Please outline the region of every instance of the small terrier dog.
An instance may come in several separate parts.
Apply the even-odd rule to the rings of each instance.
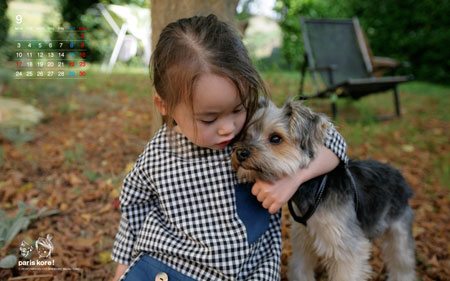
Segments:
[[[328,271],[329,280],[342,281],[362,281],[370,278],[371,270],[369,262],[371,247],[370,240],[379,237],[383,239],[383,255],[388,268],[389,281],[413,281],[415,277],[415,245],[412,233],[413,212],[407,201],[413,194],[412,190],[400,172],[392,167],[374,160],[350,160],[347,166],[342,164],[327,174],[320,176],[302,184],[289,203],[292,216],[302,223],[293,223],[291,232],[293,253],[289,263],[288,276],[290,281],[315,281],[314,268],[320,256]],[[299,169],[307,166],[315,157],[319,148],[327,137],[331,124],[326,116],[312,112],[299,101],[288,101],[282,108],[278,108],[268,100],[260,100],[259,108],[248,125],[245,132],[233,148],[232,164],[239,180],[245,182],[254,182],[256,178],[272,182],[285,175],[290,175]]]

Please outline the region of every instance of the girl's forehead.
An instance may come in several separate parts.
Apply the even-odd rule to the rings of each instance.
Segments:
[[[222,111],[224,109],[229,108],[233,108],[240,105],[241,103],[240,97],[237,89],[233,82],[227,77],[211,73],[203,73],[196,82],[193,89],[193,107],[195,113],[206,112]]]

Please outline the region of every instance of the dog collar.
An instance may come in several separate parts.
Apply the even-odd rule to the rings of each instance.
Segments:
[[[294,200],[290,199],[288,202],[288,207],[292,217],[293,217],[295,221],[304,225],[307,226],[307,221],[309,220],[316,210],[322,198],[325,188],[328,177],[327,173],[323,178],[319,187],[316,193],[315,199],[315,203],[309,207],[307,211],[304,216],[300,216],[296,214],[293,208],[292,201]]]
[[[345,170],[347,174],[350,179],[354,192],[354,197],[355,209],[356,213],[358,213],[359,205],[359,195],[358,190],[356,186],[356,184],[351,172],[350,171],[347,166],[346,164],[345,166]]]
[[[322,199],[328,177],[327,173],[323,178],[315,196],[315,203],[309,207],[304,216],[300,216],[296,214],[293,208],[293,202],[292,197],[288,202],[288,207],[292,217],[297,222],[307,226],[307,222],[312,216],[316,210]],[[344,168],[347,175],[350,179],[351,184],[354,191],[354,198],[355,210],[358,214],[359,204],[359,194],[356,185],[355,181],[350,171],[345,164]]]

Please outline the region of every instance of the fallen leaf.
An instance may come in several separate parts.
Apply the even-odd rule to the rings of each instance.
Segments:
[[[81,247],[88,247],[92,246],[99,241],[99,237],[93,237],[91,238],[80,238],[76,240],[74,244]]]
[[[59,209],[62,211],[66,211],[68,208],[68,204],[66,203],[61,203]]]
[[[72,173],[71,173],[69,177],[69,181],[72,186],[77,186],[82,184],[83,182],[76,174]]]
[[[120,195],[120,191],[115,188],[109,193],[109,198],[115,200],[113,199],[118,199]]]
[[[91,221],[92,217],[92,215],[87,213],[83,214],[81,214],[81,218],[82,218],[88,223]]]
[[[126,166],[124,172],[128,174],[131,170],[133,167],[135,163],[133,162],[129,162]]]
[[[415,226],[413,228],[413,237],[416,238],[421,234],[425,232],[425,229],[423,227]]]
[[[112,203],[114,209],[118,209],[120,206],[120,201],[118,200],[114,200]]]
[[[111,209],[111,205],[109,204],[107,204],[103,206],[99,212],[99,214],[103,214],[109,212]]]
[[[99,253],[98,258],[99,263],[103,264],[112,261],[111,256],[111,252],[109,251],[104,251]]]
[[[414,151],[414,146],[412,145],[406,144],[408,145],[402,145],[403,152],[404,151],[409,153]]]
[[[32,183],[28,183],[26,184],[25,184],[18,189],[17,192],[19,194],[25,193],[34,188],[34,184]]]
[[[428,264],[436,268],[440,267],[439,266],[439,262],[436,256],[437,255],[433,255],[433,256],[428,262]]]

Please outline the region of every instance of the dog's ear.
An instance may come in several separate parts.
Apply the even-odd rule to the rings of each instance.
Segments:
[[[318,149],[324,142],[324,138],[326,137],[329,126],[329,119],[324,115],[315,113],[307,107],[303,105],[301,101],[296,101],[290,100],[285,103],[282,110],[289,121],[289,132],[290,134],[304,152],[311,158],[315,157]]]
[[[258,99],[258,105],[256,109],[256,111],[252,119],[253,123],[254,122],[263,116],[266,112],[271,110],[275,106],[272,101],[268,98],[263,96],[259,96]]]
[[[266,97],[262,96],[259,96],[258,99],[258,105],[257,109],[259,109],[266,108],[270,106],[271,100]]]

